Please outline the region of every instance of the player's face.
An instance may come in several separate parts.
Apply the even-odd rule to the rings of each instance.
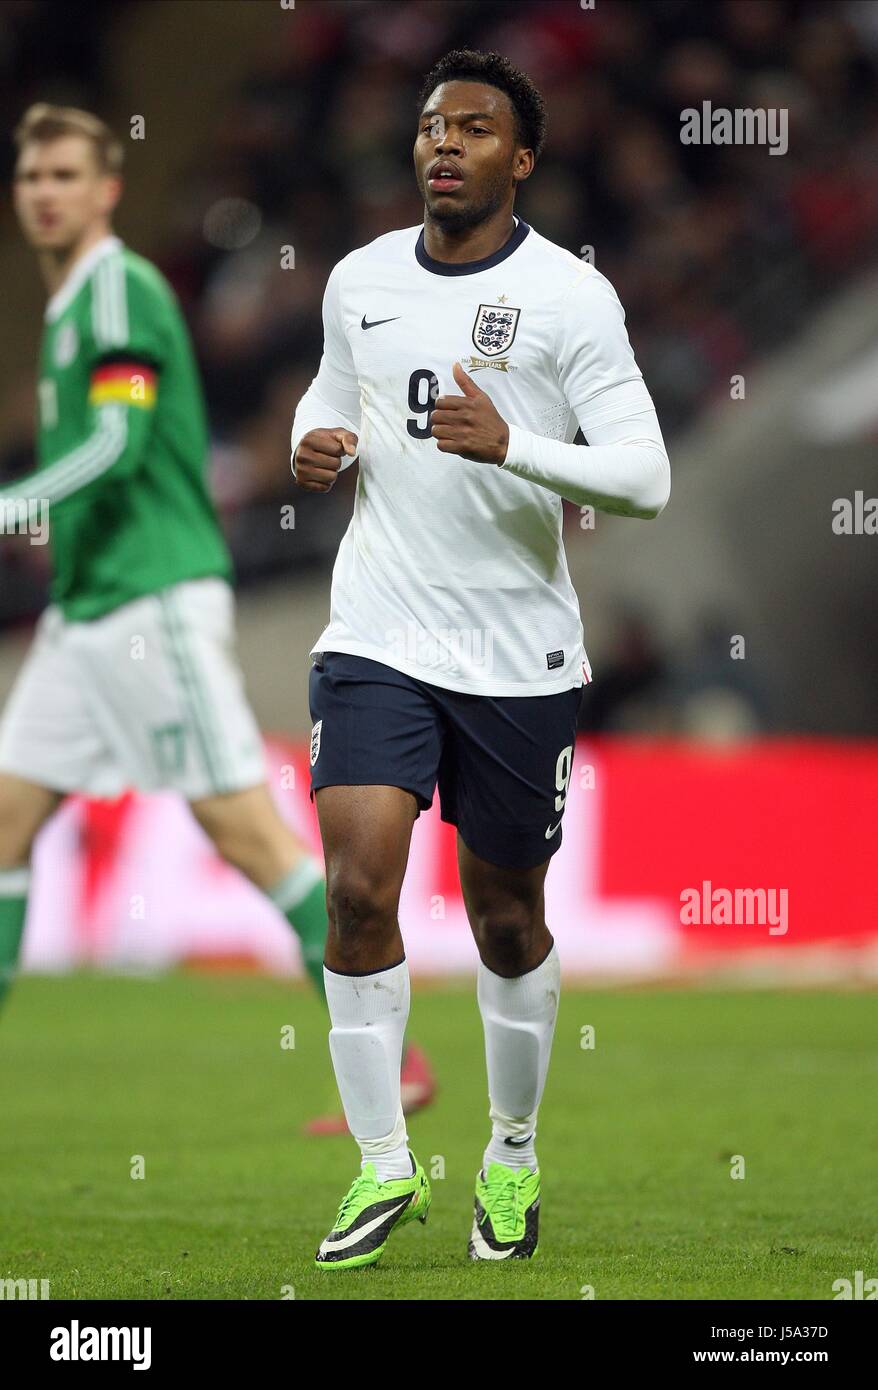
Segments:
[[[517,143],[515,115],[509,97],[499,89],[476,82],[456,81],[440,84],[429,97],[422,112],[414,148],[414,159],[417,183],[425,203],[427,217],[449,230],[459,230],[479,224],[513,198],[514,186],[531,172],[534,155]]]
[[[120,180],[100,171],[91,142],[84,136],[66,135],[46,142],[30,141],[22,150],[15,170],[14,197],[16,210],[25,238],[39,250],[63,252],[76,245],[91,228],[107,219],[118,198]]]

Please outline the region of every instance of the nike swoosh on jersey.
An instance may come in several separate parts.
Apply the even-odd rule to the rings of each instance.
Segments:
[[[335,1241],[326,1239],[322,1242],[318,1253],[323,1254],[339,1251],[357,1243],[379,1226],[384,1223],[404,1207],[408,1199],[404,1199],[398,1206],[382,1213],[371,1221]]]
[[[365,315],[364,315],[361,322],[361,328],[365,330],[388,323],[388,322],[397,321],[401,316],[371,322],[367,322]]]
[[[555,834],[559,828],[562,823],[560,819],[559,821],[553,828],[550,824],[545,833],[545,837],[547,840]]]

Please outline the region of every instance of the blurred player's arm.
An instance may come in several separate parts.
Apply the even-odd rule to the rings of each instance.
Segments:
[[[670,465],[653,403],[637,366],[625,328],[624,313],[613,288],[602,276],[584,278],[565,299],[559,322],[556,355],[558,381],[590,447],[549,439],[510,424],[508,446],[501,467],[517,476],[528,479],[577,504],[631,517],[654,518],[664,509],[670,494]]]
[[[296,408],[291,433],[291,468],[296,481],[308,490],[328,491],[340,471],[353,462],[356,456],[361,417],[359,385],[349,344],[343,330],[340,303],[340,285],[342,262],[329,275],[323,302],[324,349],[317,375]]]
[[[0,503],[41,502],[56,508],[75,499],[76,505],[87,505],[106,485],[129,479],[140,467],[146,455],[153,422],[160,366],[164,351],[158,307],[151,291],[128,277],[113,286],[113,313],[95,312],[95,341],[92,347],[87,405],[81,438],[72,449],[47,466],[34,471],[0,489]]]
[[[109,480],[119,480],[130,476],[140,464],[149,435],[152,407],[140,404],[128,406],[114,402],[89,407],[90,426],[81,444],[47,467],[15,480],[0,491],[0,503],[25,501],[47,503],[54,508],[74,497],[83,502]],[[138,364],[138,373],[144,370]]]

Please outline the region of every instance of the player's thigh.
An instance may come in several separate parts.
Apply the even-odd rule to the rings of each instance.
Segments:
[[[268,888],[290,865],[290,857],[305,851],[276,807],[267,783],[262,783],[256,787],[247,787],[242,791],[221,792],[217,795],[202,796],[189,802],[189,808],[205,833],[210,836],[222,856],[249,872],[256,872],[261,884],[264,875],[257,872],[264,865]]]
[[[0,720],[0,772],[36,789],[32,794],[18,790],[34,807],[47,802],[40,794],[76,792],[111,795],[120,789],[112,750],[102,731],[89,673],[82,665],[76,642],[76,625],[66,623],[58,610],[50,606],[38,621],[33,643],[18,674]]]
[[[143,790],[172,789],[192,802],[260,786],[265,780],[265,761],[259,729],[245,694],[243,676],[235,654],[234,599],[228,585],[218,578],[186,582],[128,604],[83,629],[80,636],[99,693],[102,721],[129,783]]]
[[[481,959],[493,972],[505,977],[517,977],[534,969],[545,959],[552,945],[552,938],[545,921],[544,883],[550,860],[528,869],[500,866],[481,859],[470,851],[458,833],[457,841],[460,881],[469,923]]]
[[[545,910],[544,887],[550,859],[528,868],[497,865],[481,858],[468,847],[459,833],[457,839],[458,866],[462,893],[470,922],[476,935],[491,929],[492,924],[513,929],[544,920]]]
[[[239,791],[205,796],[189,801],[190,809],[204,830],[213,838],[223,838],[233,835],[245,837],[249,834],[255,839],[264,839],[273,832],[278,824],[283,828],[284,824],[272,799],[267,783],[262,783],[256,786]]]
[[[545,864],[561,845],[561,826],[572,767],[581,687],[555,694],[533,697],[458,699],[451,696],[448,706],[450,728],[438,776],[443,818],[455,824],[465,845],[476,858],[499,867],[514,870],[531,870]]]
[[[416,798],[412,793],[395,786],[377,785],[334,785],[322,787],[314,793],[325,857],[328,900],[332,919],[351,923],[368,918],[395,919],[407,864],[412,828],[418,813]]]

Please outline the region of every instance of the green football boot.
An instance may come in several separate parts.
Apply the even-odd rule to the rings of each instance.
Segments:
[[[476,1180],[474,1219],[468,1247],[469,1257],[473,1260],[502,1260],[510,1258],[531,1258],[537,1254],[540,1198],[540,1174],[527,1168],[513,1169],[496,1162],[490,1162],[486,1175],[482,1170]]]
[[[410,1152],[413,1171],[411,1177],[378,1182],[374,1163],[368,1161],[354,1181],[340,1206],[332,1229],[318,1249],[314,1263],[321,1268],[354,1268],[376,1263],[381,1256],[391,1232],[415,1219],[423,1224],[426,1220],[431,1201],[431,1191],[425,1172]]]

